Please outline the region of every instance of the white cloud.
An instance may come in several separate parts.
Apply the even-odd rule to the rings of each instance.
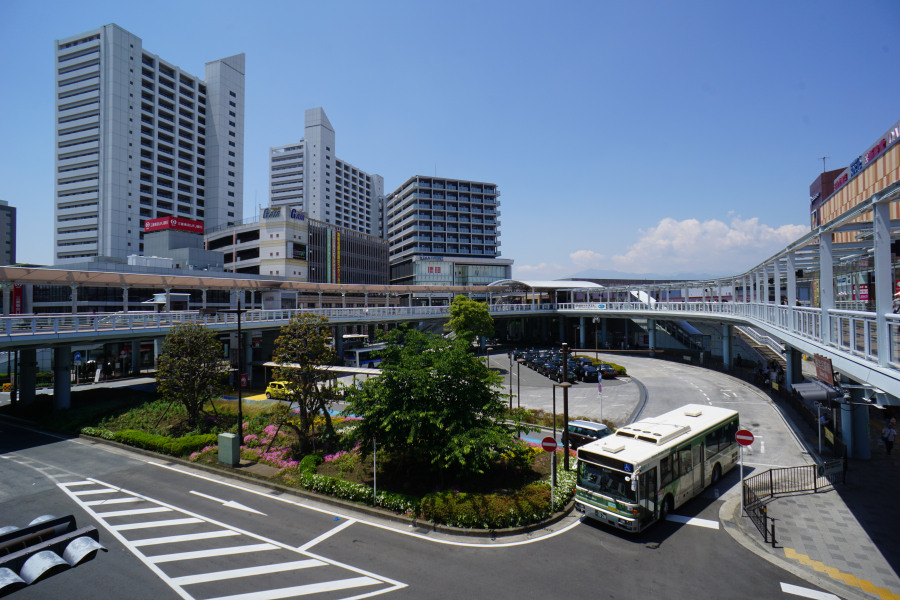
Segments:
[[[602,268],[604,263],[607,259],[606,255],[600,254],[591,250],[579,250],[569,254],[570,258],[576,267],[580,269]]]
[[[641,238],[623,254],[612,256],[608,263],[616,270],[635,273],[700,272],[723,274],[737,274],[747,270],[809,231],[808,227],[800,225],[784,225],[776,228],[760,223],[758,218],[745,219],[735,215],[728,224],[714,219],[702,222],[695,219],[677,220],[670,218],[662,219],[656,227],[640,232]],[[593,252],[581,250],[571,255],[574,263],[576,254],[583,256]]]
[[[541,263],[537,265],[513,265],[513,277],[517,279],[526,280],[550,280],[559,278],[565,276],[569,269],[561,265],[555,264]]]

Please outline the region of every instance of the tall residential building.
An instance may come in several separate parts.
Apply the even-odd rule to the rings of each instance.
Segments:
[[[326,223],[348,228],[362,233],[382,236],[383,232],[379,229],[378,211],[384,192],[383,177],[368,173],[335,157],[335,131],[321,107],[305,110],[305,137],[298,142],[270,149],[269,205],[274,208],[281,206],[298,208],[311,218]]]
[[[244,54],[207,63],[203,80],[145,50],[141,39],[112,23],[89,32],[55,41],[56,110],[54,265],[81,262],[103,257],[118,259],[143,253],[143,223],[148,219],[171,216],[203,221],[208,228],[239,222],[243,217]]]
[[[0,265],[8,265],[15,264],[16,260],[16,208],[9,205],[7,201],[0,200]]]
[[[386,214],[391,266],[391,284],[426,285],[483,285],[497,280],[510,278],[513,260],[500,258],[499,227],[499,192],[495,184],[462,180],[422,176],[413,176],[385,198]]]

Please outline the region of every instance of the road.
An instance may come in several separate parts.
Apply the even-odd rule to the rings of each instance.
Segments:
[[[532,598],[547,597],[588,598],[793,598],[782,591],[783,584],[809,589],[810,585],[741,548],[720,526],[718,518],[721,500],[736,489],[737,473],[731,472],[722,482],[679,510],[678,516],[693,523],[661,522],[639,536],[628,536],[571,516],[547,531],[501,539],[451,537],[415,527],[395,524],[156,459],[141,456],[87,440],[61,440],[0,421],[0,524],[23,525],[40,514],[74,514],[80,525],[95,524],[110,551],[85,564],[17,592],[15,598],[228,598],[232,600],[297,597],[327,599],[381,596],[388,598]],[[766,439],[765,423],[772,419],[763,401],[734,386],[726,376],[703,372],[701,377],[692,367],[637,360],[628,371],[643,378],[650,394],[645,414],[657,414],[689,401],[729,403],[759,421],[760,435]],[[757,461],[780,461],[771,439]]]

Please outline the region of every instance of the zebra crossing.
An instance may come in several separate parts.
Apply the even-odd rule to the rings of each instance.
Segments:
[[[228,525],[131,491],[90,478],[56,484],[185,600],[273,600],[300,597],[322,600],[368,598],[403,588],[407,585],[306,551],[309,544],[297,548]]]

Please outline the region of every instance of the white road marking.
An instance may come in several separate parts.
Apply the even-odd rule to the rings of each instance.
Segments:
[[[839,597],[833,594],[801,587],[781,582],[781,588],[782,592],[816,600],[841,600]]]
[[[68,489],[69,483],[56,484],[87,512],[100,522],[113,536],[184,600],[196,600],[183,586],[198,583],[283,572],[285,577],[291,572],[311,567],[328,566],[340,568],[354,573],[356,577],[277,589],[263,590],[227,597],[233,600],[274,600],[302,594],[313,594],[364,586],[378,586],[378,588],[352,596],[357,599],[376,596],[407,587],[406,584],[358,568],[307,552],[300,552],[296,548],[191,512],[125,489],[115,488],[119,493],[131,495],[157,505],[157,509],[139,512],[171,511],[183,514],[184,518],[115,525],[106,522],[105,517],[120,513],[98,513]],[[246,536],[260,543],[205,550],[147,556],[139,546],[161,546],[164,542],[160,537],[131,541],[120,532],[129,530],[194,523],[216,526],[215,532],[225,530],[230,535]],[[208,558],[270,550],[300,554],[304,559],[238,569],[196,574],[171,578],[165,571],[169,563],[184,560],[195,560],[202,566],[211,564],[203,561]],[[201,532],[200,536],[172,536],[166,541],[176,543],[190,538],[201,539],[208,535]],[[112,487],[101,481],[92,479],[73,484]],[[213,537],[219,537],[226,534],[214,533]]]
[[[263,551],[274,550],[279,547],[268,543],[257,544],[220,548],[216,548],[205,550],[176,553],[146,557],[152,562],[156,564],[184,560],[232,555]]]
[[[377,584],[381,581],[366,577],[359,577],[349,579],[312,584],[259,592],[252,592],[248,594],[240,594],[208,599],[211,600],[275,600],[297,596],[341,590]]]
[[[90,506],[108,505],[117,504],[137,502],[141,501],[141,499],[133,497],[127,497],[125,498],[110,498],[99,500],[89,501],[85,502],[85,505]]]
[[[218,502],[227,507],[234,508],[261,515],[266,516],[266,514],[246,506],[235,501],[228,501],[208,495],[193,490],[189,493]]]
[[[298,548],[299,551],[305,551],[322,541],[341,531],[356,522],[354,519],[349,519],[325,533],[317,537]]]
[[[144,514],[148,514],[162,512],[170,512],[171,509],[163,507],[150,507],[152,508],[137,509],[96,513],[98,516],[105,519],[111,517],[128,516]]]
[[[118,531],[123,531],[136,529],[153,528],[178,525],[202,523],[203,521],[197,518],[183,518],[177,519],[143,522],[142,522],[110,526],[111,529]]]
[[[140,547],[186,541],[192,541],[204,539],[208,539],[238,535],[238,533],[230,530],[219,530],[217,531],[205,532],[201,533],[180,535],[141,539],[132,541],[135,546]]]
[[[237,569],[185,576],[174,578],[173,581],[180,585],[188,585],[235,578],[288,571],[318,566],[323,566],[327,564],[314,558],[304,560]]]
[[[110,488],[106,489],[92,490],[87,490],[75,492],[71,492],[75,495],[80,496],[106,494],[118,493],[119,490]],[[92,483],[91,481],[87,483]]]
[[[417,532],[400,529],[371,521],[356,519],[356,522],[384,530],[439,544],[463,547],[490,548],[497,548],[510,547],[531,544],[560,535],[581,524],[582,518],[574,518],[572,522],[560,529],[542,536],[520,541],[496,543],[473,543],[431,538]],[[146,460],[147,464],[176,472],[185,475],[264,497],[270,499],[313,511],[352,520],[352,518],[346,515],[293,500],[288,498],[271,495],[271,492],[265,492],[249,488],[164,464]],[[410,526],[414,525],[411,521]]]
[[[684,524],[692,525],[715,529],[719,529],[719,522],[692,517],[669,514],[671,515],[667,515],[666,520]]]

